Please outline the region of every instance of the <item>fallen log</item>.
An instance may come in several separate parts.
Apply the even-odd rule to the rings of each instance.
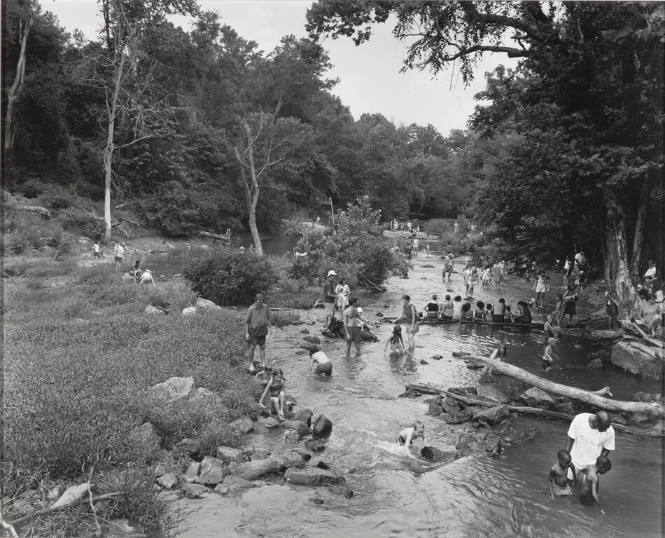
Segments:
[[[663,342],[652,338],[645,333],[639,326],[638,324],[633,321],[629,322],[622,321],[622,327],[630,333],[636,334],[640,337],[646,342],[656,347],[661,348],[663,347]]]
[[[74,502],[64,505],[57,506],[35,511],[20,517],[11,521],[5,522],[11,525],[15,526],[35,517],[53,512],[62,510],[84,503],[92,503],[112,499],[123,494],[123,492],[115,492],[113,493],[108,493],[99,495],[91,498],[87,497],[75,500]]]
[[[482,361],[498,372],[513,377],[550,393],[561,395],[581,401],[606,410],[634,413],[642,413],[658,417],[663,417],[663,405],[656,403],[617,401],[602,397],[589,391],[561,384],[542,378],[515,366],[497,359],[498,350],[495,350],[490,357],[471,355],[467,357]]]
[[[263,459],[255,460],[239,464],[232,472],[233,475],[238,476],[247,480],[255,480],[264,475],[282,471],[287,468],[296,467],[303,467],[305,463],[303,456],[294,451],[291,451],[280,454],[275,454]]]
[[[590,338],[599,339],[616,339],[621,338],[624,334],[622,330],[618,329],[616,330],[590,330],[588,334]]]
[[[423,394],[437,395],[442,393],[443,391],[435,387],[429,385],[419,384],[406,384],[406,391],[415,391],[419,392]]]
[[[39,206],[15,206],[8,204],[4,204],[4,207],[14,210],[18,210],[23,211],[38,213],[45,217],[50,219],[51,215],[49,210],[43,207]]]
[[[209,238],[222,241],[226,241],[226,242],[230,241],[230,235],[226,235],[218,234],[201,230],[200,232],[199,230],[199,235]]]

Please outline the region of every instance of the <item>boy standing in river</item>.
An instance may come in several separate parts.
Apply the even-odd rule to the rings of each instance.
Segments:
[[[259,346],[261,362],[261,366],[265,368],[265,344],[269,326],[269,308],[263,301],[263,294],[260,293],[255,296],[255,303],[249,307],[245,321],[246,327],[246,332],[245,337],[250,346],[249,349],[249,372],[254,373],[254,352],[257,345]]]
[[[576,483],[576,472],[572,463],[572,459],[569,452],[564,449],[560,449],[557,454],[557,462],[550,470],[548,479],[550,492],[551,497],[560,496],[573,495],[573,489]]]

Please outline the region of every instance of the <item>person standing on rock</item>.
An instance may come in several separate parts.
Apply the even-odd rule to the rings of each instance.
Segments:
[[[254,363],[254,352],[257,345],[259,346],[261,362],[261,367],[265,368],[265,344],[269,326],[269,308],[264,302],[263,294],[260,293],[256,295],[254,304],[249,307],[245,321],[246,327],[246,332],[245,337],[250,346],[249,349],[249,370],[252,374],[255,370]]]
[[[615,434],[608,415],[604,410],[595,414],[583,413],[576,415],[572,421],[568,431],[567,450],[571,453],[572,462],[578,473],[578,481],[582,478],[579,474],[582,469],[594,465],[599,456],[608,456],[610,452],[615,449]]]

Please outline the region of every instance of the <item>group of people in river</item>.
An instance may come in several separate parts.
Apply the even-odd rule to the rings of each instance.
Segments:
[[[126,273],[123,274],[123,281],[127,280],[136,282],[142,284],[151,284],[156,285],[154,278],[150,269],[145,269],[141,268],[142,261],[137,258]],[[122,271],[125,255],[127,251],[126,243],[116,240],[113,247],[114,271]],[[93,261],[97,261],[101,260],[103,253],[101,242],[98,239],[92,246]]]

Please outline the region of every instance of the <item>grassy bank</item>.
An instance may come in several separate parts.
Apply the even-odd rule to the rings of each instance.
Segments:
[[[256,390],[242,370],[244,347],[239,315],[223,311],[182,318],[180,308],[192,304],[196,296],[182,283],[163,283],[158,287],[123,284],[109,268],[76,269],[68,262],[61,268],[43,260],[5,260],[6,267],[16,267],[21,275],[5,280],[4,405],[3,496],[5,521],[46,506],[46,493],[58,483],[85,483],[91,470],[98,492],[123,491],[117,499],[98,504],[99,519],[126,518],[153,532],[167,525],[164,509],[156,496],[152,468],[158,463],[178,466],[177,455],[167,452],[184,437],[200,438],[206,448],[239,442],[227,425],[231,420],[255,410]],[[52,536],[89,535],[96,527],[88,503],[50,516],[30,519],[27,533]],[[156,407],[146,398],[146,389],[173,376],[193,376],[196,385],[218,393],[219,399],[202,402],[191,401]],[[129,431],[149,420],[161,438],[161,448],[152,451],[130,440]],[[172,309],[169,315],[144,315],[146,304]],[[48,276],[67,274],[66,281],[48,283]]]

